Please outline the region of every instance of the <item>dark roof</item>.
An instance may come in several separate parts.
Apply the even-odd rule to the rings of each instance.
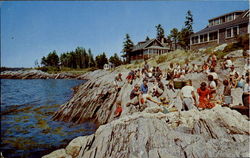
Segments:
[[[136,45],[133,47],[132,52],[139,50],[145,49],[146,47],[154,41],[157,40],[155,41],[159,42],[160,46],[161,44],[163,48],[164,47],[161,43],[161,42],[156,39],[151,39],[145,42],[146,43],[140,42]]]
[[[243,10],[237,10],[239,11],[235,11],[221,15],[213,18],[209,19],[209,21],[212,20],[225,16],[233,13],[241,13],[245,11]]]
[[[229,22],[227,22],[217,25],[208,27],[208,26],[200,31],[197,32],[190,36],[194,36],[200,34],[206,33],[212,31],[214,31],[225,28],[230,27],[241,24],[248,23],[249,23],[249,17],[247,16],[244,17],[244,15],[250,10],[245,10],[242,14],[237,17],[236,19]]]

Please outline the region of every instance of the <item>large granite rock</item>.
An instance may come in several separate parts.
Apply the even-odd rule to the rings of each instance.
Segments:
[[[95,134],[83,137],[79,137],[71,141],[64,151],[61,149],[57,152],[55,151],[48,155],[43,156],[47,158],[58,158],[62,153],[66,157],[91,158],[101,158],[105,157],[116,158],[161,158],[169,157],[184,158],[189,157],[193,158],[198,157],[250,157],[249,148],[249,122],[246,117],[235,111],[228,108],[223,108],[218,106],[210,110],[206,110],[202,111],[192,110],[184,112],[176,112],[165,114],[158,112],[158,108],[149,110],[145,109],[144,112],[139,112],[124,116],[105,125],[99,127]]]

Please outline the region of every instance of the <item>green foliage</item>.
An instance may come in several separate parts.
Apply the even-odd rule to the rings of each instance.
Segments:
[[[55,50],[54,51],[49,53],[47,57],[42,57],[41,62],[42,65],[47,66],[53,66],[58,67],[59,65],[59,58]]]
[[[187,50],[189,45],[190,39],[190,35],[193,33],[188,30],[190,29],[184,28],[180,31],[179,36],[179,43],[182,48],[186,50]]]
[[[224,56],[228,54],[228,52],[221,51],[217,51],[213,53],[216,55],[216,56],[218,60],[223,59]]]
[[[192,29],[193,21],[193,16],[190,10],[188,10],[185,18],[186,18],[185,24],[185,28],[186,28],[191,32],[193,32],[193,27]]]
[[[170,32],[170,34],[168,38],[170,38],[173,42],[174,40],[175,48],[176,50],[177,48],[177,44],[179,37],[180,34],[177,28],[173,28]]]
[[[156,63],[159,64],[167,61],[168,59],[167,55],[162,55],[157,58],[159,59],[156,59]]]
[[[122,62],[118,55],[117,54],[116,52],[113,57],[112,55],[109,60],[110,63],[114,64],[115,68],[116,67],[122,64]]]
[[[38,70],[42,70],[40,71],[51,73],[55,73],[60,72],[60,71],[59,67],[49,66],[45,66],[36,68]]]
[[[149,41],[151,39],[147,36],[145,40],[145,41]]]
[[[229,52],[234,51],[239,49],[248,50],[249,48],[249,35],[245,34],[247,35],[240,36],[239,35],[236,39],[237,42],[228,44],[224,49],[223,52]]]
[[[213,47],[209,47],[203,52],[206,54],[211,54],[213,52],[214,48]]]
[[[223,52],[230,52],[236,50],[240,48],[238,44],[236,43],[232,43],[228,44],[224,49]]]
[[[158,24],[156,27],[155,25],[157,33],[156,36],[157,39],[160,40],[163,38],[164,38],[165,34],[164,36],[164,30],[161,25],[162,24]]]
[[[130,56],[128,55],[132,50],[134,45],[131,39],[130,38],[129,34],[126,34],[125,37],[123,44],[123,53],[125,53],[121,56],[124,58],[126,58],[126,62],[130,62],[130,59],[128,57]]]
[[[96,57],[95,61],[96,59],[96,67],[100,69],[102,69],[104,65],[108,63],[108,60],[105,53],[103,51],[103,53],[97,56]]]

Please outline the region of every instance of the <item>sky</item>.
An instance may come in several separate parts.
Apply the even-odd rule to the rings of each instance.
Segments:
[[[79,46],[88,49],[90,48],[95,56],[103,52],[109,57],[115,53],[121,54],[125,34],[128,33],[134,43],[145,40],[146,36],[154,39],[156,35],[156,25],[161,24],[165,31],[165,35],[168,35],[170,30],[173,28],[181,29],[184,25],[185,17],[188,10],[192,12],[194,21],[193,28],[195,33],[208,25],[208,19],[230,12],[237,10],[244,10],[249,8],[248,1],[227,1],[222,1],[132,1],[36,1],[0,2],[1,12],[1,66],[10,67],[34,67],[35,60],[39,60],[55,49],[59,56],[61,53],[73,50]]]

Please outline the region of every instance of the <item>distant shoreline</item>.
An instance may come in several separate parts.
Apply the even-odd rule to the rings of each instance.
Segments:
[[[15,69],[11,69],[13,70],[9,70],[1,71],[0,78],[1,79],[74,79],[83,80],[85,79],[80,76],[84,74],[75,74],[68,72],[64,72],[56,73],[52,74],[38,70],[30,69],[32,70],[22,69],[15,71]]]

